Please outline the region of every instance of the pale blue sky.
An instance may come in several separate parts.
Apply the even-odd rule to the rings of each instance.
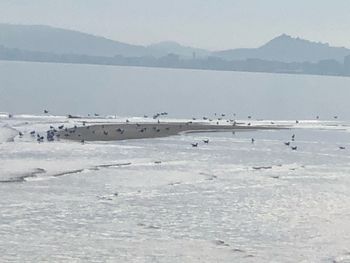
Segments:
[[[284,33],[317,41],[328,42],[333,45],[350,47],[350,0],[295,0],[291,1],[279,0],[0,0],[0,22],[4,23],[25,24],[42,24],[78,30],[103,36],[120,41],[137,44],[148,44],[165,40],[173,40],[183,44],[215,50],[220,49],[243,47],[256,47],[278,35]]]

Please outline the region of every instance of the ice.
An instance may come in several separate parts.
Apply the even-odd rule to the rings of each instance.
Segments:
[[[350,180],[349,133],[345,128],[350,124],[345,122],[302,120],[297,124],[293,121],[251,121],[260,124],[273,123],[287,125],[292,129],[273,131],[228,132],[189,134],[161,138],[110,142],[91,142],[83,144],[75,142],[61,141],[37,143],[28,133],[32,130],[43,132],[51,125],[81,125],[81,120],[68,119],[64,116],[35,116],[23,115],[1,119],[1,135],[10,132],[15,137],[13,142],[0,143],[0,257],[2,261],[81,261],[98,262],[102,261],[119,262],[272,262],[330,262],[334,260],[341,262],[348,260],[350,239],[350,196],[349,192]],[[283,143],[289,141],[294,133],[298,151],[293,151]],[[89,119],[94,122],[111,122],[126,119],[120,116],[116,119]],[[200,143],[196,149],[190,145],[194,142]],[[207,138],[211,141],[207,145],[201,141]],[[136,123],[141,118],[128,118]],[[18,134],[18,130],[24,133],[21,139]],[[343,151],[338,146],[346,146]]]

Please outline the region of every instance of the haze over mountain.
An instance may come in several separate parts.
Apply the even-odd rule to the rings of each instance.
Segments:
[[[345,56],[350,55],[350,49],[342,47],[332,47],[325,43],[314,42],[298,38],[294,38],[283,33],[282,35],[278,36],[259,48],[249,48],[236,49],[214,52],[213,55],[222,58],[232,60],[240,60],[252,58],[285,62],[317,62],[321,60],[332,59],[343,62]]]
[[[350,49],[342,47],[332,47],[327,44],[314,42],[298,38],[294,38],[284,34],[273,39],[261,47],[255,48],[245,48],[219,51],[213,52],[203,49],[184,46],[172,41],[166,41],[146,46],[128,44],[81,32],[40,25],[22,25],[0,24],[0,45],[9,48],[15,48],[28,51],[34,51],[59,54],[74,54],[94,56],[102,56],[111,57],[119,55],[126,57],[135,57],[152,56],[157,58],[168,55],[170,53],[176,54],[181,57],[192,58],[194,54],[196,58],[212,56],[221,58],[227,60],[234,60],[257,59],[285,62],[316,62],[327,59],[333,59],[339,61],[343,61],[344,57],[350,54]]]
[[[188,57],[192,57],[194,51],[201,56],[206,56],[210,53],[206,50],[183,46],[175,42],[163,42],[146,46],[128,44],[81,32],[41,25],[20,25],[0,24],[0,45],[9,48],[15,48],[23,50],[60,54],[81,54],[93,56],[106,56],[110,57],[120,55],[130,57],[150,56],[159,57],[164,56],[170,53],[175,53],[181,56]]]
[[[255,48],[245,48],[220,51],[210,51],[203,49],[183,46],[175,42],[167,41],[145,46],[128,44],[85,33],[69,30],[38,25],[18,25],[0,24],[0,60],[35,61],[41,62],[89,64],[175,68],[222,70],[257,72],[265,72],[303,74],[336,75],[350,76],[350,49],[342,47],[332,47],[327,44],[315,42],[289,36],[284,34],[273,39],[261,47]]]

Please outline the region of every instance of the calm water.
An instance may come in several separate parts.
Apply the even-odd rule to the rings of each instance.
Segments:
[[[246,118],[248,114],[257,118],[280,119],[313,119],[318,115],[323,119],[329,119],[336,115],[343,119],[350,120],[350,111],[348,105],[348,100],[350,96],[350,78],[295,75],[288,75],[210,71],[121,67],[13,62],[0,62],[0,111],[19,113],[42,113],[43,109],[48,108],[54,114],[84,114],[97,112],[103,114],[117,114],[123,116],[140,116],[160,111],[168,111],[172,117],[185,117],[209,115],[215,112],[223,112],[229,114],[236,113],[238,118]]]

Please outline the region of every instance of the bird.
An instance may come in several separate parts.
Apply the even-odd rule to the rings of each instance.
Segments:
[[[198,145],[198,143],[192,143],[192,145],[191,143],[192,147],[197,147]]]
[[[293,150],[297,150],[297,146],[292,146],[291,149]]]
[[[297,120],[294,122],[297,124],[300,122]]]
[[[44,112],[46,114],[50,113],[49,112],[49,111],[45,109]]]
[[[291,145],[290,144],[290,142],[285,142],[284,144],[287,146]]]
[[[19,136],[22,137],[23,135],[23,133],[21,132],[19,132]]]
[[[208,144],[209,143],[209,139],[207,139],[203,140],[204,143]]]
[[[343,146],[339,146],[339,149],[343,150],[347,148]]]
[[[64,128],[64,125],[62,125],[58,127],[60,130]]]
[[[255,141],[255,139],[253,137],[251,140],[251,143],[254,143]]]

